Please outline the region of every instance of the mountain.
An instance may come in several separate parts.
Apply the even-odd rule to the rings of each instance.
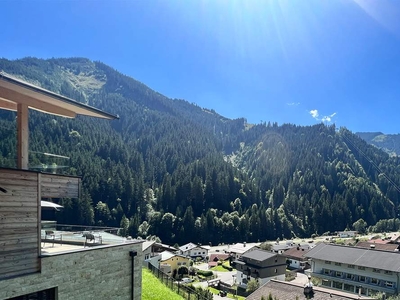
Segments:
[[[184,100],[167,98],[139,82],[100,62],[94,62],[84,58],[50,59],[25,58],[17,60],[0,59],[0,70],[64,95],[120,116],[120,120],[110,121],[81,117],[71,120],[32,111],[30,115],[30,167],[82,176],[82,197],[78,200],[62,199],[58,201],[66,208],[57,215],[57,221],[66,224],[91,224],[121,227],[123,234],[150,238],[159,237],[163,242],[183,244],[189,241],[204,243],[230,243],[240,241],[262,241],[268,239],[302,237],[349,228],[363,230],[368,226],[385,230],[400,228],[400,221],[396,219],[400,200],[399,160],[370,145],[347,129],[319,124],[312,126],[270,123],[250,124],[243,118],[232,120],[224,117],[211,109],[203,108]],[[16,167],[15,113],[0,110],[0,167]],[[51,153],[71,158],[46,156],[42,153]]]
[[[392,156],[396,156],[400,155],[400,134],[386,134],[379,132],[357,132],[356,135],[357,135],[363,139],[368,143],[373,145],[380,149],[381,149],[387,153]]]

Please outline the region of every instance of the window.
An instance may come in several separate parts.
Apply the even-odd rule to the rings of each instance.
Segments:
[[[329,261],[325,261],[325,264],[331,264],[331,262]]]
[[[360,282],[365,282],[366,281],[366,277],[364,276],[360,276],[359,279]]]
[[[346,279],[351,280],[353,279],[353,275],[348,273],[346,275]]]
[[[340,289],[342,289],[343,285],[343,283],[339,282],[335,282],[334,280],[333,284],[333,288]]]
[[[380,270],[375,268],[374,267],[373,272],[378,273],[380,273]]]
[[[322,285],[324,286],[331,287],[331,281],[329,280],[322,280]]]
[[[277,269],[275,269],[275,273],[277,273]]]
[[[337,266],[341,266],[341,263],[337,262],[335,262],[336,267]]]
[[[361,270],[365,270],[365,267],[359,266],[358,265],[358,269]]]
[[[335,273],[336,277],[341,277],[343,273],[339,271],[336,271],[336,275]]]
[[[387,286],[385,287],[393,288],[394,284],[393,282],[387,281],[386,281],[385,285]]]
[[[371,278],[371,284],[378,285],[379,284],[379,280],[375,278]]]
[[[48,300],[54,300],[56,299],[56,295],[57,293],[56,288],[52,288],[50,289],[44,290],[29,294],[12,298],[8,299],[11,300],[33,300],[37,299]]]
[[[330,270],[326,269],[323,269],[323,273],[326,275],[330,275]]]
[[[182,262],[182,265],[186,265],[186,262]]]
[[[353,265],[348,265],[348,268],[350,268],[354,269],[356,267]]]
[[[385,269],[384,273],[389,275],[393,275],[393,272],[391,271],[386,271]]]
[[[354,292],[354,286],[352,285],[346,284],[345,283],[343,288],[345,291]]]
[[[178,262],[177,265],[180,266],[181,266],[181,262]]]

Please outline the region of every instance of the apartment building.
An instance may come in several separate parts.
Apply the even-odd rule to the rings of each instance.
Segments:
[[[308,273],[313,277],[320,279],[323,287],[369,296],[379,292],[388,294],[398,294],[399,290],[400,276],[400,256],[399,252],[385,251],[321,243],[304,255],[311,260],[311,268]]]
[[[260,286],[272,279],[285,280],[286,262],[286,258],[278,254],[263,250],[255,249],[257,250],[250,251],[242,255],[240,259],[233,262],[232,265],[236,268],[237,272],[236,276],[237,284],[243,288],[247,288],[247,284],[251,279],[255,279],[259,282]]]

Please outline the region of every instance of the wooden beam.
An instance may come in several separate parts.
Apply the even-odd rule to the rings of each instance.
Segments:
[[[37,182],[37,227],[38,230],[37,235],[38,248],[38,252],[39,258],[41,255],[41,217],[42,219],[41,212],[41,184],[42,178],[40,173],[38,173]],[[40,271],[42,266],[41,263],[41,259],[39,259],[39,269]]]
[[[0,109],[10,110],[13,111],[17,111],[17,104],[11,101],[9,101],[5,99],[0,97]]]
[[[17,112],[17,134],[18,138],[17,145],[18,150],[17,153],[17,167],[20,169],[28,169],[28,146],[29,142],[28,113],[28,105],[24,104],[18,103]]]
[[[42,112],[65,117],[74,118],[76,117],[76,113],[72,111],[52,104],[45,101],[40,100],[17,92],[0,86],[0,98],[6,99],[19,104],[23,104],[27,105],[31,108]]]

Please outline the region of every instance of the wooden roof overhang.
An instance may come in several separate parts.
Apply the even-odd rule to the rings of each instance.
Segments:
[[[8,110],[17,111],[18,148],[17,161],[17,167],[20,169],[28,169],[28,138],[29,134],[28,123],[28,108],[46,113],[70,118],[74,118],[78,115],[82,115],[107,119],[118,119],[118,116],[108,113],[87,105],[78,102],[74,100],[31,84],[11,76],[3,72],[0,72],[0,109],[4,109]]]

